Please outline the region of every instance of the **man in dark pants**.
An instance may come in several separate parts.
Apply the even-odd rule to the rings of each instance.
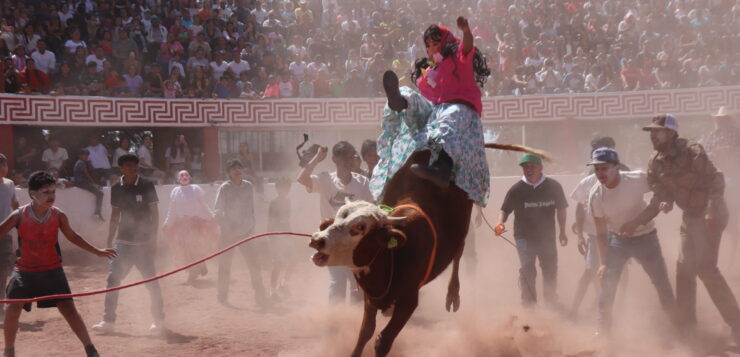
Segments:
[[[221,234],[220,245],[224,248],[251,234],[255,226],[254,209],[254,191],[252,183],[244,179],[244,166],[241,161],[235,159],[227,162],[227,170],[230,180],[226,181],[219,187],[216,198],[215,207],[216,217],[221,228]],[[268,302],[263,284],[260,254],[260,247],[263,243],[255,241],[237,248],[243,256],[249,268],[251,281],[255,296],[256,303],[261,306],[266,306]],[[218,281],[218,301],[223,304],[227,303],[230,281],[233,250],[223,254],[219,260]]]
[[[559,227],[559,239],[562,246],[567,245],[566,225],[567,201],[561,185],[556,181],[544,175],[541,157],[526,153],[519,162],[523,172],[523,178],[510,188],[503,202],[496,231],[497,236],[503,233],[508,216],[513,212],[515,216],[514,235],[521,264],[519,280],[523,305],[528,308],[537,302],[536,287],[536,268],[535,263],[538,258],[543,276],[543,294],[545,301],[553,307],[557,307],[557,255],[555,221],[556,215]]]
[[[736,343],[740,343],[740,310],[734,295],[717,266],[720,239],[728,220],[728,210],[724,198],[725,184],[723,174],[717,170],[700,144],[679,137],[677,119],[669,114],[654,117],[651,124],[642,129],[648,131],[655,151],[649,161],[647,178],[654,195],[650,203],[637,218],[624,224],[621,231],[629,233],[634,231],[641,225],[655,217],[661,209],[667,212],[675,203],[683,210],[681,229],[681,248],[677,265],[676,288],[677,322],[684,332],[691,333],[696,325],[696,278],[701,279],[724,320],[732,329],[732,336]]]
[[[118,257],[111,261],[109,273],[107,280],[107,288],[117,287],[135,265],[144,279],[150,278],[156,275],[155,266],[156,242],[159,218],[158,211],[158,197],[153,183],[146,180],[139,176],[138,157],[131,154],[119,156],[118,163],[123,175],[120,180],[111,187],[111,205],[112,209],[109,228],[108,245],[110,246],[117,231],[115,249],[118,253]],[[146,284],[150,297],[150,305],[153,321],[150,327],[150,331],[156,333],[164,332],[164,306],[160,287],[157,280]],[[119,291],[114,291],[105,294],[105,308],[103,320],[91,328],[94,330],[112,333],[116,319]]]
[[[86,149],[80,149],[78,156],[78,160],[75,164],[73,170],[75,186],[91,193],[95,196],[95,207],[94,216],[101,221],[105,221],[101,213],[102,202],[104,195],[101,187],[96,182],[91,174],[91,170],[92,168],[89,161],[89,151]]]

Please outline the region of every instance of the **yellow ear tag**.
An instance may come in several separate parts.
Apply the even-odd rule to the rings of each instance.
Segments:
[[[389,249],[392,249],[398,246],[398,240],[397,242],[396,238],[390,238],[387,245]]]

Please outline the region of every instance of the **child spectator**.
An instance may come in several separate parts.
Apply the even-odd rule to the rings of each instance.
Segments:
[[[293,271],[297,259],[295,242],[289,240],[284,237],[275,237],[275,239],[269,240],[273,266],[272,267],[270,287],[270,297],[273,299],[280,299],[279,294],[286,297],[290,295],[287,283]],[[269,203],[268,214],[267,231],[290,231],[291,227],[291,202],[289,196],[291,188],[291,179],[281,178],[275,184],[275,189],[278,196]]]

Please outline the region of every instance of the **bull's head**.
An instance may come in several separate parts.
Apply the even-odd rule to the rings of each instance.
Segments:
[[[335,218],[325,220],[320,226],[320,231],[313,234],[309,246],[317,250],[312,259],[317,266],[347,266],[353,269],[360,269],[370,264],[374,256],[378,254],[380,249],[395,249],[401,247],[406,241],[406,235],[397,227],[405,221],[406,217],[392,217],[375,205],[364,201],[349,202],[340,208]]]

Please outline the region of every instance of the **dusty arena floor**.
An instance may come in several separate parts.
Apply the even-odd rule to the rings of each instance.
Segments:
[[[699,316],[701,328],[693,343],[685,343],[669,336],[655,292],[639,265],[631,263],[624,294],[619,297],[615,308],[616,324],[613,340],[601,340],[593,338],[596,310],[592,291],[587,295],[577,321],[541,307],[532,311],[525,311],[519,306],[517,282],[518,262],[513,248],[479,228],[476,249],[478,264],[474,270],[468,260],[463,263],[462,306],[458,314],[444,311],[444,294],[448,276],[444,275],[423,289],[419,308],[394,345],[393,356],[664,356],[740,356],[740,350],[728,339],[729,333],[701,285],[699,291]],[[230,307],[217,303],[215,281],[217,264],[209,263],[209,274],[194,286],[184,284],[187,275],[181,273],[162,280],[169,332],[162,336],[151,335],[148,331],[150,321],[148,293],[143,286],[122,291],[115,334],[90,333],[102,356],[345,356],[352,350],[360,323],[361,308],[354,305],[328,307],[326,295],[328,272],[309,263],[310,252],[303,239],[296,239],[295,248],[300,258],[291,285],[292,294],[267,309],[256,308],[244,262],[235,255]],[[81,356],[84,350],[55,309],[35,309],[31,312],[23,314],[16,348],[18,356]],[[104,288],[107,264],[100,260],[90,260],[77,252],[68,252],[65,256],[66,271],[73,291],[80,292]],[[560,249],[559,293],[562,302],[568,306],[584,263],[571,239],[571,245]],[[672,219],[662,217],[660,237],[672,280],[677,252],[677,228]],[[103,295],[76,299],[78,308],[88,327],[100,320],[103,308]],[[740,294],[740,264],[731,264],[730,254],[724,254],[721,266],[734,291]],[[163,246],[160,272],[173,267]],[[134,269],[125,282],[137,281],[141,276]],[[365,349],[365,356],[373,356],[372,340]],[[387,322],[387,318],[379,317],[378,332]]]

